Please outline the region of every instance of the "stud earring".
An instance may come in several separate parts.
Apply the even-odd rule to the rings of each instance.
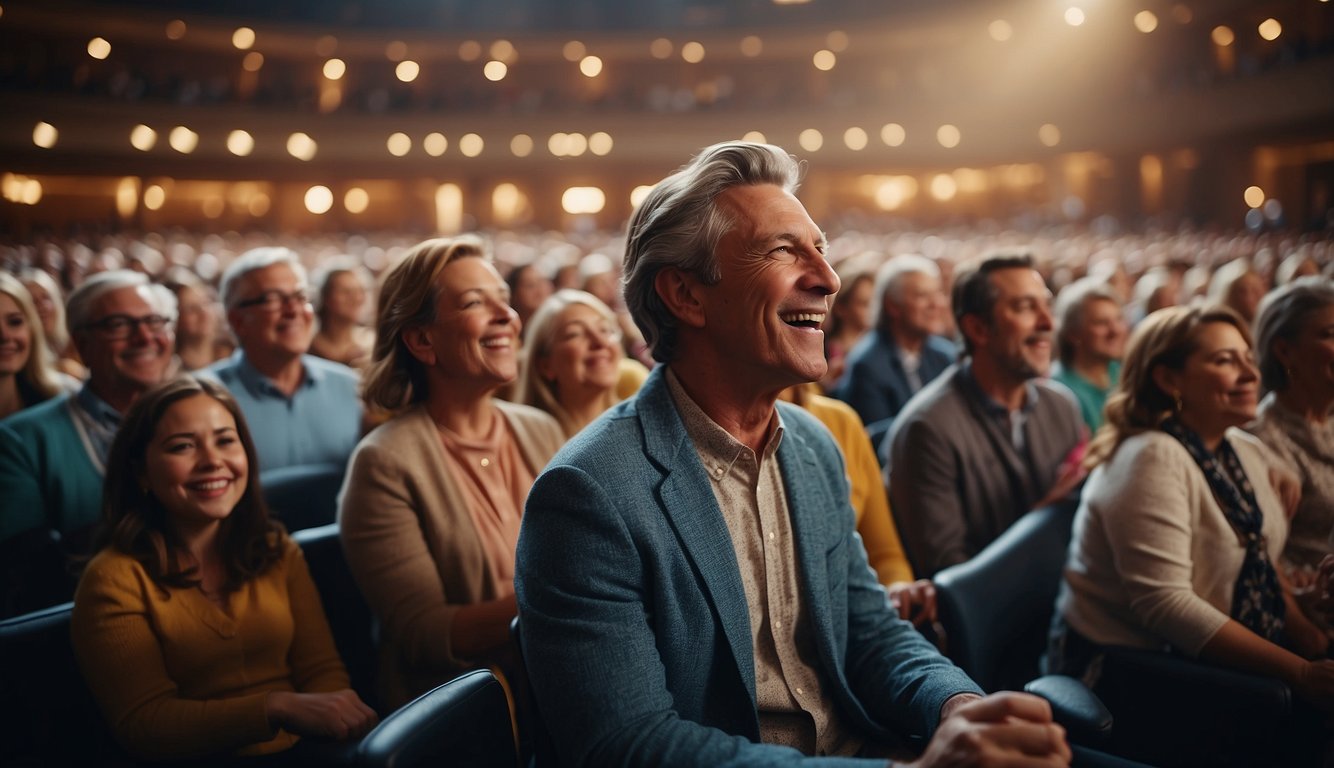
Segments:
[[[1179,413],[1182,409],[1182,401],[1180,393],[1178,392],[1173,394],[1174,402],[1174,408],[1175,412]]]

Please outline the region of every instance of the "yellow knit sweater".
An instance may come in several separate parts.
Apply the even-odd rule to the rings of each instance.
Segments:
[[[335,648],[316,588],[299,547],[287,538],[282,560],[229,596],[227,612],[211,602],[197,589],[158,588],[138,562],[123,553],[106,548],[91,561],[78,586],[72,618],[73,646],[83,674],[119,742],[137,758],[172,759],[233,754],[263,754],[289,749],[299,737],[270,726],[264,700],[269,691],[328,692],[349,688],[349,678]]]

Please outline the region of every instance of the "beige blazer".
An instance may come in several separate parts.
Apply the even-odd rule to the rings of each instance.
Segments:
[[[499,598],[487,587],[485,555],[460,490],[455,484],[435,425],[424,406],[413,407],[367,434],[354,451],[339,501],[339,521],[342,542],[350,569],[380,623],[380,691],[383,705],[395,707],[478,664],[456,657],[451,647],[451,623],[460,606]],[[512,431],[528,467],[536,474],[564,443],[563,433],[554,418],[532,407],[492,400]]]

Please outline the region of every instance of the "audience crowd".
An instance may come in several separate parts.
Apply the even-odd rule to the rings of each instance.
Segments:
[[[526,498],[551,457],[614,405],[635,395],[663,353],[648,346],[619,290],[624,233],[492,233],[416,243],[405,235],[335,236],[196,235],[174,232],[0,243],[0,569],[4,617],[74,598],[74,646],[91,688],[122,746],[140,758],[178,758],[284,752],[307,736],[347,739],[368,731],[377,717],[351,689],[302,555],[261,491],[271,471],[321,464],[345,474],[336,515],[349,567],[378,621],[380,715],[464,671],[485,666],[514,675],[515,555]],[[1120,232],[1063,225],[1028,230],[984,225],[917,232],[850,216],[830,224],[825,254],[842,283],[823,318],[829,374],[783,394],[825,424],[843,454],[859,540],[896,610],[936,641],[933,575],[976,556],[1026,512],[1066,499],[1078,505],[1048,662],[1096,687],[1100,654],[1110,645],[1163,649],[1285,681],[1313,712],[1334,713],[1333,617],[1329,604],[1334,512],[1334,237],[1280,233]],[[656,376],[655,393],[676,392],[677,380]]]

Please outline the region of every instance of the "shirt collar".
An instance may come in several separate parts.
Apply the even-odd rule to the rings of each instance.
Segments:
[[[961,380],[968,394],[976,400],[988,415],[1008,417],[1010,412],[1007,407],[993,399],[983,391],[973,375],[972,366],[972,359],[968,358],[961,363]],[[1031,414],[1036,406],[1039,395],[1039,390],[1032,379],[1025,382],[1025,398],[1018,412],[1026,416]]]
[[[118,428],[122,419],[122,414],[93,392],[89,385],[85,384],[75,395],[76,404],[98,425],[114,429]]]
[[[730,466],[744,452],[749,454],[751,450],[710,418],[688,394],[670,367],[666,367],[665,376],[669,390],[681,416],[686,430],[702,457],[714,459]],[[785,427],[781,411],[775,407],[771,423],[771,435],[763,450],[763,459],[774,455],[781,443]]]
[[[249,390],[281,395],[286,397],[273,383],[269,378],[257,370],[245,354],[243,349],[238,348],[233,354],[233,359],[241,383]],[[316,386],[324,377],[324,372],[313,366],[307,365],[303,354],[302,359],[303,374],[300,389]]]

